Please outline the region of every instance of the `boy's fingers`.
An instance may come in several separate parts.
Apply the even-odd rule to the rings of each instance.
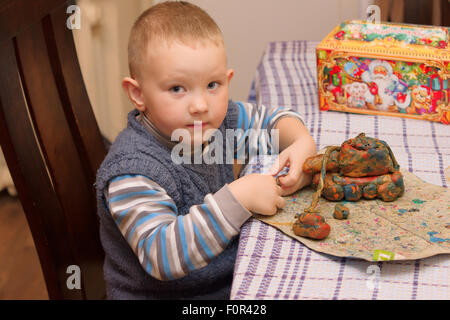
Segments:
[[[280,197],[283,192],[283,190],[281,186],[279,184],[276,188],[278,195],[280,195]]]
[[[287,175],[279,177],[279,180],[282,186],[287,187],[289,187],[295,184],[299,179],[298,171],[292,170],[294,168],[290,168],[289,172]]]
[[[269,174],[274,175],[275,175],[283,168],[285,164],[288,159],[288,156],[281,153],[275,161],[275,162],[269,171]]]
[[[275,181],[277,186],[281,187],[281,183],[279,179],[281,178],[278,176],[276,178],[275,176]]]
[[[283,208],[285,205],[285,199],[282,197],[278,197],[277,202],[277,208]]]
[[[294,184],[294,186],[286,188],[283,188],[282,192],[282,196],[285,196],[293,194],[293,193],[298,190],[296,190],[296,186]]]

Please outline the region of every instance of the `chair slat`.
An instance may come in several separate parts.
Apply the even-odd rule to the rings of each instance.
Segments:
[[[66,0],[0,0],[0,42],[11,40],[16,35],[40,21],[44,16],[59,6],[65,4]]]
[[[51,14],[50,19],[44,19],[44,24],[45,32],[48,38],[53,38],[55,46],[49,46],[49,51],[55,51],[50,54],[55,58],[51,60],[54,72],[60,93],[63,92],[63,97],[66,101],[63,105],[67,108],[66,112],[66,116],[76,141],[79,154],[83,156],[82,161],[87,169],[89,176],[89,181],[91,185],[95,182],[95,178],[96,172],[106,154],[106,149],[95,118],[84,83],[79,79],[83,79],[77,57],[72,31],[64,27],[67,15],[65,10],[66,6],[61,6]]]
[[[78,291],[69,291],[64,287],[67,276],[65,266],[69,262],[74,260],[71,250],[67,247],[68,234],[62,226],[67,224],[66,220],[44,163],[27,109],[21,86],[13,43],[14,42],[5,42],[0,45],[0,67],[2,71],[0,75],[0,140],[4,154],[18,192],[38,253],[46,282],[48,293],[50,298],[66,297],[70,299],[80,299],[83,295]]]
[[[65,26],[69,16],[66,12],[68,6],[74,4],[74,0],[0,0],[0,100],[0,142],[29,224],[40,260],[50,299],[101,299],[105,297],[105,286],[103,276],[103,262],[104,254],[100,243],[95,194],[93,186],[97,169],[107,153],[87,95],[79,65],[71,31]],[[81,289],[69,289],[67,285],[68,278],[67,269],[72,264],[81,268]]]
[[[39,24],[35,27],[28,29],[17,36],[17,47],[22,73],[24,87],[30,111],[52,181],[63,211],[67,224],[61,227],[66,227],[71,240],[66,245],[74,250],[74,259],[72,263],[78,265],[81,269],[83,291],[87,291],[93,295],[88,298],[101,298],[104,289],[100,280],[103,276],[101,262],[103,258],[98,233],[98,224],[95,209],[96,208],[94,195],[80,159],[78,150],[64,111],[71,107],[63,104],[68,102],[60,97],[65,95],[59,92],[50,61],[58,57],[48,55],[54,53],[48,50],[43,25]]]

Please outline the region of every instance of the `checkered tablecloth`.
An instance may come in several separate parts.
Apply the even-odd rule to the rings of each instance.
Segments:
[[[406,261],[372,262],[348,258],[341,258],[315,252],[272,227],[251,217],[242,227],[231,295],[232,299],[450,299],[450,255],[440,255],[420,260]],[[374,116],[332,112],[320,112],[318,106],[315,48],[319,42],[293,41],[269,43],[264,53],[256,73],[249,100],[268,106],[289,106],[301,114],[319,149],[331,145],[337,145],[363,131],[367,135],[388,141],[400,165],[429,183],[448,187],[444,171],[450,164],[450,126],[427,121],[381,116]],[[270,156],[256,158],[247,167],[245,173],[268,171],[274,158]]]

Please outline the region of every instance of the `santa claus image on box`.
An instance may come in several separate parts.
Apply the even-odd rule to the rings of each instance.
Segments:
[[[374,60],[369,63],[368,70],[361,74],[361,79],[368,84],[369,88],[370,94],[366,96],[366,100],[368,108],[384,111],[399,112],[406,112],[406,109],[411,102],[411,95],[409,91],[401,82],[400,80],[393,72],[392,66],[388,62],[380,60]]]

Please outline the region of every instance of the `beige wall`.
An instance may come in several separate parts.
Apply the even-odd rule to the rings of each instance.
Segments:
[[[224,34],[227,50],[229,65],[235,72],[231,87],[231,98],[238,100],[246,100],[248,95],[255,70],[265,47],[269,41],[286,40],[320,40],[338,24],[344,20],[359,18],[360,4],[359,0],[226,0],[190,0],[195,4],[206,10],[218,24]]]
[[[85,83],[96,118],[102,132],[111,142],[126,125],[126,115],[133,107],[124,93],[121,84],[122,78],[128,75],[127,54],[127,44],[129,32],[134,21],[140,13],[151,5],[152,0],[135,0],[131,1],[115,0],[77,0],[81,10],[81,28],[74,31],[74,37]]]

